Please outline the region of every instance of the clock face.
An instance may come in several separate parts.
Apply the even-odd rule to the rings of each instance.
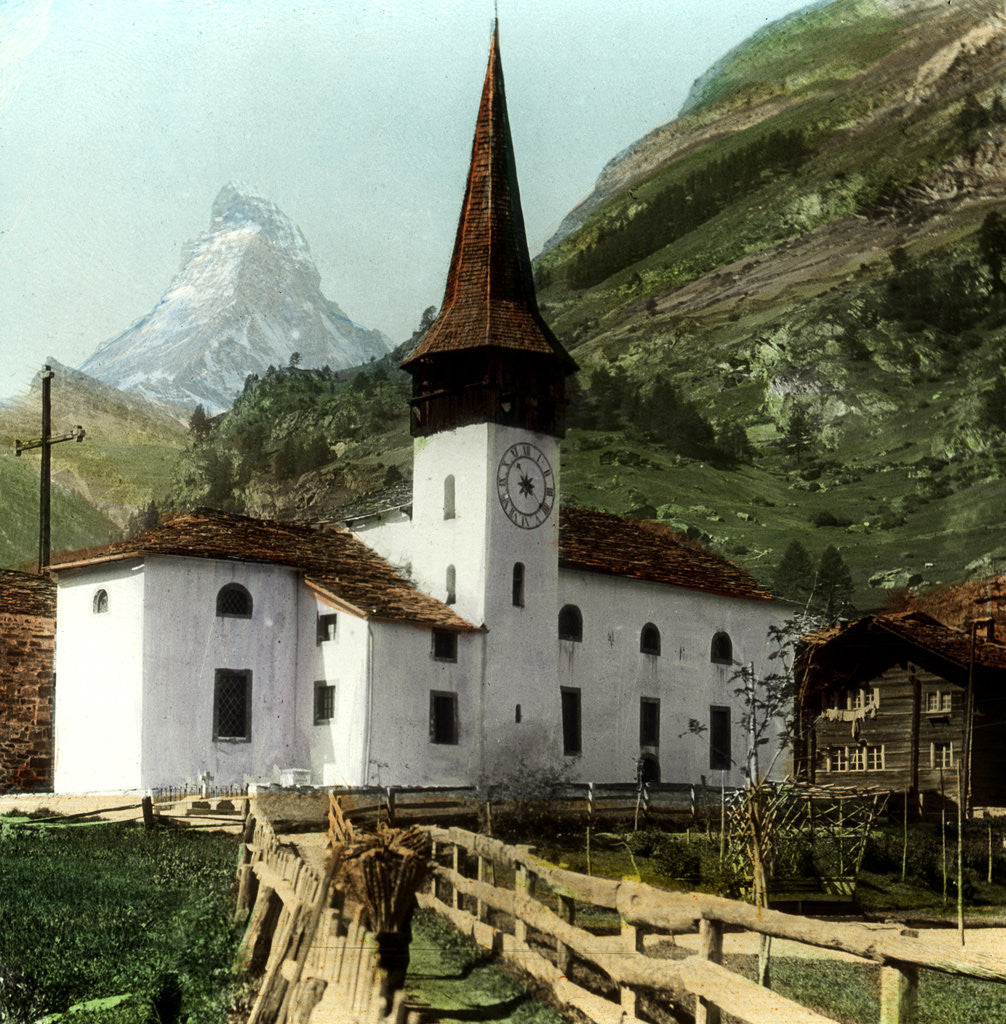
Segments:
[[[508,448],[501,458],[497,473],[497,491],[502,509],[513,523],[523,529],[532,529],[541,525],[549,516],[555,500],[555,482],[552,467],[543,452],[531,443],[517,443]]]

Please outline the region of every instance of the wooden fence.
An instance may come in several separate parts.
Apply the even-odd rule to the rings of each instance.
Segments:
[[[669,892],[642,883],[585,876],[551,866],[535,858],[526,847],[509,846],[488,837],[453,828],[430,827],[438,861],[429,891],[419,895],[420,905],[431,908],[482,946],[504,956],[536,979],[547,984],[559,1002],[570,1005],[598,1024],[636,1024],[639,999],[652,993],[662,1001],[693,1010],[697,1024],[718,1024],[722,1012],[749,1024],[825,1024],[829,1018],[762,987],[722,966],[722,938],[726,926],[857,955],[880,965],[880,1024],[905,1024],[916,1021],[918,972],[925,968],[959,976],[1006,981],[1006,959],[961,951],[952,953],[910,935],[880,932],[864,925],[817,921],[711,895]],[[693,931],[699,929],[699,953],[678,961],[643,955],[643,934]],[[575,924],[588,906],[617,914],[621,934],[601,937]],[[587,986],[591,978],[602,978],[601,993]]]
[[[267,822],[250,817],[246,823],[244,853],[238,871],[238,913],[251,912],[241,949],[241,960],[261,983],[247,1024],[417,1024],[419,1015],[406,1009],[404,991],[389,992],[377,965],[377,938],[361,925],[359,908],[349,910],[342,894],[333,885],[334,860],[328,857],[321,872],[307,863],[293,846],[281,842]]]

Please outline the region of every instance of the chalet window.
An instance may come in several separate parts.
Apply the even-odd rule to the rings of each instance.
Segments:
[[[952,694],[948,691],[931,691],[926,693],[926,712],[930,714],[949,714],[952,709]]]
[[[251,737],[251,686],[252,674],[250,670],[217,669],[215,675],[213,740],[240,741],[249,741]]]
[[[953,745],[952,741],[936,741],[930,743],[930,767],[937,769],[949,769],[955,767]]]
[[[457,662],[457,633],[449,630],[442,630],[434,629],[432,637],[432,655],[435,660],[453,662]]]
[[[109,612],[109,599],[106,589],[99,589],[94,593],[92,604],[92,610],[94,614],[104,614]]]
[[[660,703],[659,699],[642,698],[640,702],[640,746],[659,746]]]
[[[710,706],[710,733],[709,767],[713,770],[729,770],[731,766],[731,713],[729,707],[721,706]]]
[[[852,771],[863,771],[866,767],[866,753],[865,748],[859,747],[853,747],[850,752],[850,767]]]
[[[516,607],[524,607],[525,599],[524,595],[525,573],[525,567],[523,562],[518,562],[513,565],[512,582],[512,604]]]
[[[434,691],[430,692],[430,709],[429,738],[431,743],[442,745],[454,745],[458,744],[457,695],[453,693]]]
[[[448,565],[446,571],[446,578],[445,582],[446,594],[445,604],[452,605],[456,603],[456,570],[454,565]]]
[[[456,515],[455,508],[455,477],[449,474],[444,481],[443,519],[454,519]]]
[[[251,618],[253,610],[252,597],[246,588],[236,583],[231,583],[223,587],[218,593],[216,603],[216,613],[218,617],[234,617]]]
[[[325,642],[334,640],[336,637],[337,615],[333,613],[327,613],[325,614],[319,614],[317,618],[317,634],[316,641],[319,645]]]
[[[828,756],[828,766],[827,770],[830,772],[846,772],[850,770],[849,753],[848,748],[842,747],[835,747],[829,749]]]
[[[873,771],[884,770],[886,766],[885,763],[885,753],[883,745],[874,745],[865,747],[866,770]]]
[[[314,696],[314,724],[322,724],[330,722],[334,718],[335,702],[335,686],[322,680],[315,683]]]
[[[730,636],[725,632],[716,632],[712,640],[710,655],[710,660],[715,663],[720,664],[731,664],[733,660],[732,643]]]
[[[561,702],[564,756],[579,756],[582,751],[581,720],[581,692],[579,688],[561,687]]]
[[[871,706],[875,707],[879,707],[879,690],[876,688],[861,688],[850,690],[846,695],[846,710],[860,710]]]
[[[582,642],[583,631],[582,614],[577,606],[569,604],[562,607],[559,613],[558,622],[558,639]]]
[[[647,623],[643,628],[640,635],[640,651],[645,654],[660,655],[661,651],[661,641],[659,629],[653,623]]]

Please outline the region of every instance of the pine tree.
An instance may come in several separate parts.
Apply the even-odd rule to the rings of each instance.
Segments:
[[[1006,258],[1006,218],[1002,217],[998,211],[993,210],[986,215],[979,231],[978,242],[982,259],[988,267],[993,280],[993,290],[998,291],[1006,291],[1006,282],[1003,278],[1003,265]]]
[[[773,588],[777,595],[797,601],[805,601],[811,592],[814,584],[814,568],[810,555],[799,540],[793,539],[786,548],[776,569],[773,579]]]
[[[851,573],[838,548],[830,544],[822,554],[819,562],[813,597],[814,604],[830,622],[847,615],[852,611],[851,599],[854,588]]]

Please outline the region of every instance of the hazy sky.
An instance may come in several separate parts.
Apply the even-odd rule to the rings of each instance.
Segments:
[[[462,193],[493,17],[490,0],[0,0],[0,397],[22,390],[47,354],[73,366],[154,307],[181,262],[185,245],[207,229],[212,200],[227,181],[244,182],[275,202],[303,230],[321,274],[323,291],[357,321],[401,342],[417,324],[423,309],[441,299]],[[719,56],[764,25],[804,4],[789,0],[500,0],[501,47],[524,211],[532,254],[537,251],[615,153],[676,114],[692,82]]]

